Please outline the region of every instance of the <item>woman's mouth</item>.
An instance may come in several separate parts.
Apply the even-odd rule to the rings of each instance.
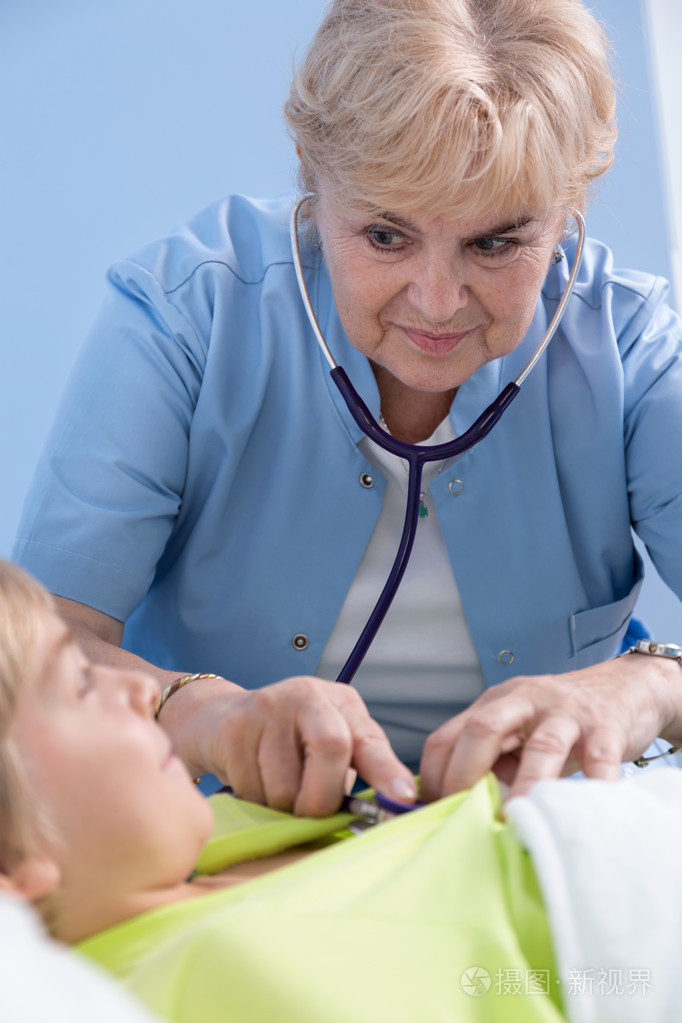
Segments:
[[[466,335],[469,331],[464,331],[454,334],[433,334],[411,328],[403,327],[402,329],[408,337],[419,349],[427,354],[438,356],[446,355],[452,351]]]

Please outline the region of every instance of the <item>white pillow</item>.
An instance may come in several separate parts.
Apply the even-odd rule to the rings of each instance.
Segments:
[[[37,915],[31,907],[14,896],[2,894],[0,898],[0,948],[2,952],[2,978],[0,984],[0,1020],[4,1023],[115,1023],[159,1023],[158,1019],[133,1001],[117,983],[75,952],[50,939],[45,933]]]

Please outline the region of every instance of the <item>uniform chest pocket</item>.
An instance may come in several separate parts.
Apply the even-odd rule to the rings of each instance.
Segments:
[[[571,658],[570,669],[586,667],[603,661],[613,656],[618,650],[627,629],[628,623],[635,607],[643,579],[643,565],[641,559],[637,554],[636,579],[629,593],[618,601],[571,615],[569,622],[571,642]]]

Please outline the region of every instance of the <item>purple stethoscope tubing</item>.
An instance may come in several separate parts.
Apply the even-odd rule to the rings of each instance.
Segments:
[[[410,557],[419,521],[419,504],[422,472],[424,463],[454,458],[471,449],[491,431],[520,390],[521,384],[543,354],[558,327],[573,289],[581,265],[585,238],[585,220],[579,211],[572,211],[578,227],[578,238],[575,256],[564,292],[546,332],[532,357],[515,380],[507,384],[497,397],[466,432],[448,443],[429,446],[407,444],[396,439],[380,427],[353,386],[344,370],[336,364],[323,336],[313,309],[303,275],[298,237],[298,215],[301,205],[312,196],[304,195],[295,205],[292,211],[290,225],[291,245],[299,288],[309,320],[319,345],[331,368],[330,374],[354,420],[363,433],[383,449],[404,459],[408,466],[408,492],[403,530],[398,550],[386,583],[366,624],[337,679],[341,683],[350,683],[363,660],[398,590]]]

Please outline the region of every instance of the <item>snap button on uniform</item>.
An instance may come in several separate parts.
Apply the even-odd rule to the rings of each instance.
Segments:
[[[463,492],[464,486],[463,482],[458,479],[452,479],[448,485],[448,489],[452,496],[459,496]]]
[[[304,634],[295,634],[292,639],[292,644],[295,649],[299,651],[305,650],[309,645],[309,641],[308,637]]]
[[[503,650],[499,652],[497,660],[503,665],[508,665],[514,662],[514,655],[512,651],[508,650]]]
[[[367,489],[372,488],[374,484],[373,476],[370,473],[364,472],[360,475],[359,479],[361,486]]]

